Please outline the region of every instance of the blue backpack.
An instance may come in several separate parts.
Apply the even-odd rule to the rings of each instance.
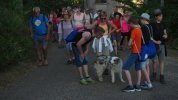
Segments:
[[[72,42],[75,37],[77,36],[78,32],[77,28],[76,30],[74,30],[67,36],[65,40],[66,42],[67,43]]]
[[[148,50],[148,58],[151,59],[155,57],[156,55],[156,50],[155,43],[151,40],[150,39],[148,46],[147,44]],[[150,37],[154,38],[153,37],[153,30],[151,26],[151,32],[148,26],[146,24],[147,29],[148,28],[150,35]]]

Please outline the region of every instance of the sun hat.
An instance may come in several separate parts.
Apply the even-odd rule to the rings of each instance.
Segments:
[[[149,21],[150,19],[150,15],[147,13],[142,13],[141,16],[141,18]]]

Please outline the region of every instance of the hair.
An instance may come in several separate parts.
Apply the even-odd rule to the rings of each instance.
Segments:
[[[118,14],[121,18],[122,14],[118,12],[117,12],[114,13],[114,19]]]
[[[135,25],[139,25],[139,21],[138,17],[134,16],[130,18],[130,23],[133,23]]]
[[[101,16],[107,16],[106,12],[105,11],[101,11],[100,15],[99,15],[101,19]]]
[[[37,11],[40,12],[40,7],[33,7],[33,12]]]

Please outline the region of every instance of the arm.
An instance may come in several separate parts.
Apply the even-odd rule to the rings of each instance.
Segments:
[[[133,39],[131,37],[128,43],[129,48],[133,43]]]
[[[108,33],[110,34],[117,30],[118,29],[110,20],[109,22],[110,25],[113,29]]]
[[[86,50],[84,52],[85,57],[88,53],[90,45],[90,43],[88,43],[86,47]]]
[[[84,53],[82,49],[82,46],[86,41],[84,37],[83,36],[77,44],[76,44],[79,51],[82,57],[83,54],[84,56]]]

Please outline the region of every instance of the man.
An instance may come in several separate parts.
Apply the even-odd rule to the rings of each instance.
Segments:
[[[164,77],[164,68],[165,56],[166,52],[164,51],[166,51],[165,44],[167,40],[168,36],[165,25],[164,24],[162,21],[163,19],[163,15],[160,9],[155,9],[157,10],[154,10],[155,21],[152,25],[153,29],[153,40],[156,45],[157,53],[158,61],[159,61],[160,71],[160,83],[164,84],[166,83]],[[154,71],[152,77],[153,82],[155,79],[156,81],[157,72],[156,61],[157,63],[156,59],[157,59],[156,57],[153,62],[154,67]]]
[[[84,15],[85,13],[85,19],[84,26],[87,28],[89,28],[91,25],[93,21],[93,17],[92,14],[91,14],[89,9],[87,9],[89,8],[85,9]]]
[[[129,57],[125,63],[124,62],[123,69],[126,75],[128,82],[128,86],[125,88],[121,90],[124,92],[134,92],[135,90],[137,91],[141,91],[140,85],[141,77],[141,69],[139,59],[141,48],[141,38],[142,32],[138,23],[138,19],[135,17],[134,16],[131,20],[131,26],[133,29],[131,33],[131,37],[129,41],[128,46],[132,46],[132,51]],[[135,86],[134,87],[132,81],[131,76],[130,71],[129,71],[131,67],[134,63],[135,65],[135,69],[137,73],[137,82]]]
[[[33,14],[34,14],[30,20],[29,25],[30,30],[30,34],[33,39],[36,50],[38,57],[38,61],[37,61],[39,66],[46,65],[48,65],[47,54],[47,50],[48,42],[50,27],[48,23],[49,21],[47,17],[45,15],[41,14],[40,13],[40,8],[38,7],[34,7],[33,10]]]
[[[92,79],[91,78],[89,75],[88,71],[88,67],[87,63],[88,65],[87,55],[89,50],[90,42],[91,42],[93,38],[92,37],[92,32],[91,32],[88,30],[86,30],[80,29],[76,36],[75,37],[72,42],[73,42],[72,47],[73,52],[75,56],[75,62],[79,72],[80,78],[80,84],[85,85],[89,84],[90,83],[94,83],[96,82]],[[84,75],[85,72],[85,77]]]

